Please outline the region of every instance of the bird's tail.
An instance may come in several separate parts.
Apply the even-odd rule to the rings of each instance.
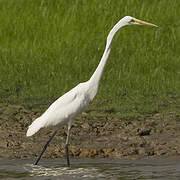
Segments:
[[[44,120],[43,122],[42,120],[39,116],[39,118],[35,119],[31,125],[29,127],[27,131],[26,136],[32,136],[33,135],[41,129],[44,125],[44,122],[43,124]]]

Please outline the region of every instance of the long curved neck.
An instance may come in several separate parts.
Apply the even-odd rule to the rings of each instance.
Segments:
[[[120,20],[111,30],[108,35],[106,45],[105,50],[98,66],[93,74],[89,80],[89,83],[93,86],[94,86],[98,89],[101,78],[104,70],[111,50],[111,46],[113,38],[116,33],[120,28],[124,26],[121,22]]]

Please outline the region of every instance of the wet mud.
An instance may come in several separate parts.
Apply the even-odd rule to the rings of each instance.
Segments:
[[[170,113],[166,115],[156,114],[134,117],[121,118],[110,112],[111,114],[106,114],[100,113],[97,115],[94,111],[85,113],[81,116],[77,117],[73,124],[71,132],[69,151],[71,157],[92,158],[104,158],[108,157],[113,158],[138,158],[150,156],[152,157],[159,156],[176,156],[180,155],[180,117],[178,114]],[[7,105],[1,104],[0,107],[0,157],[17,158],[30,158],[38,156],[42,148],[45,143],[55,130],[52,126],[52,128],[41,129],[38,133],[31,137],[26,138],[26,132],[28,127],[34,119],[40,115],[39,111],[19,105]],[[67,128],[66,126],[60,128],[58,133],[52,141],[43,156],[45,158],[65,158],[65,144]]]

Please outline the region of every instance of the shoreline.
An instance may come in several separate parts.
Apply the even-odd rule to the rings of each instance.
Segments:
[[[98,116],[89,115],[85,117],[80,116],[74,121],[70,136],[69,154],[71,158],[108,158],[129,159],[151,157],[171,157],[180,155],[180,116],[176,114],[172,113],[167,115],[157,114],[132,118],[134,117],[126,118],[126,119],[113,116]],[[54,127],[50,128],[42,129],[32,137],[26,137],[26,132],[28,127],[34,119],[40,115],[37,111],[26,109],[22,106],[18,105],[9,105],[0,110],[0,136],[2,137],[0,143],[0,158],[28,158],[37,157],[41,151],[42,148],[50,136],[54,131]],[[43,156],[43,158],[65,158],[65,144],[67,127],[65,126],[60,128],[58,133],[52,141]]]

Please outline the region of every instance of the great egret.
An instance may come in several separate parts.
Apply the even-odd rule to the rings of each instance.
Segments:
[[[79,84],[68,92],[59,98],[52,104],[50,106],[45,112],[30,125],[27,131],[27,136],[31,136],[41,129],[43,127],[56,126],[57,128],[56,130],[51,137],[47,142],[44,147],[39,157],[35,163],[35,166],[39,161],[42,155],[50,142],[56,134],[60,125],[67,123],[68,127],[66,143],[65,147],[66,151],[67,165],[70,166],[69,153],[68,148],[70,131],[72,123],[75,117],[86,109],[97,93],[100,81],[106,64],[111,50],[111,46],[114,35],[116,34],[119,29],[125,26],[130,25],[145,25],[157,27],[156,25],[143,21],[142,21],[130,16],[125,16],[112,28],[107,37],[106,47],[100,62],[98,66],[90,79],[87,81]]]

